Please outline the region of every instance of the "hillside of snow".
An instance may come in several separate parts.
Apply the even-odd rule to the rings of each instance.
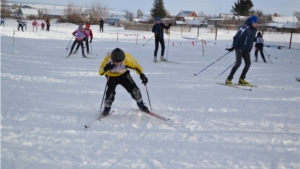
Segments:
[[[17,31],[17,21],[7,19],[4,27],[0,27],[1,35],[1,169],[90,169],[100,168],[119,169],[184,169],[300,169],[300,84],[294,77],[300,77],[300,35],[293,34],[293,49],[265,48],[268,63],[263,63],[259,54],[258,63],[253,62],[245,80],[256,86],[251,91],[236,88],[216,84],[224,83],[231,69],[229,69],[218,78],[215,78],[236,60],[233,52],[214,62],[228,52],[224,49],[230,47],[235,31],[220,31],[215,41],[215,34],[201,28],[199,39],[195,30],[191,33],[183,33],[171,32],[170,37],[165,33],[166,47],[165,57],[171,62],[153,62],[154,40],[145,43],[154,35],[150,32],[138,32],[105,25],[103,33],[99,33],[99,25],[91,25],[94,37],[91,47],[92,54],[87,55],[97,59],[84,59],[80,51],[66,59],[68,43],[73,44],[72,33],[79,26],[72,24],[62,24],[51,23],[50,32],[42,31],[33,32],[30,20],[26,31]],[[132,55],[142,66],[149,80],[147,87],[153,112],[170,120],[164,121],[140,112],[132,111],[138,107],[135,102],[122,86],[117,87],[115,99],[112,106],[114,113],[100,121],[93,122],[100,114],[100,107],[107,78],[98,75],[99,66],[106,54],[118,47]],[[265,34],[265,43],[285,46],[291,34]],[[135,71],[130,71],[133,78],[141,90],[145,104],[150,107],[146,89]],[[237,83],[244,65],[243,62],[232,82]],[[213,62],[206,70],[194,76]],[[254,49],[250,56],[254,61]],[[91,124],[90,128],[85,129],[84,125]],[[202,38],[206,44],[202,49]]]

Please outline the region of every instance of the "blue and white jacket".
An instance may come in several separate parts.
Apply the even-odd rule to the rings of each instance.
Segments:
[[[246,52],[250,52],[253,46],[254,40],[257,30],[254,26],[253,28],[251,21],[250,23],[250,18],[248,18],[245,22],[245,24],[239,28],[239,29],[236,34],[233,38],[233,42],[232,46],[236,49],[241,50]]]

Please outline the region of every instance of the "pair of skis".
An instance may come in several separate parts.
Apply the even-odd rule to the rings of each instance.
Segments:
[[[252,91],[252,88],[263,88],[277,90],[284,90],[284,88],[268,87],[258,86],[254,85],[250,85],[234,84],[230,85],[230,84],[221,83],[217,83],[217,84],[226,86],[235,88],[247,91]],[[250,87],[251,88],[246,88],[246,87]]]
[[[163,121],[168,121],[169,119],[170,118],[166,118],[159,115],[150,111],[148,112],[144,112],[138,109],[131,109],[134,111],[138,112],[142,112],[154,117]],[[97,121],[101,121],[102,119],[111,115],[115,112],[113,111],[112,111],[106,116],[100,115],[97,119],[93,120],[90,124],[86,125],[85,126],[86,129],[90,127],[93,123]]]

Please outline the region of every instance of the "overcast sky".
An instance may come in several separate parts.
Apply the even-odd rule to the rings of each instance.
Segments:
[[[164,0],[166,10],[168,10],[172,14],[178,14],[182,10],[194,11],[198,13],[202,11],[205,15],[217,15],[220,13],[230,13],[231,8],[237,0]],[[300,0],[252,0],[254,7],[251,9],[257,10],[261,10],[265,14],[271,14],[278,13],[279,15],[292,16],[295,11],[300,12]],[[124,10],[135,11],[140,9],[144,12],[149,12],[153,5],[154,0],[101,0],[103,3],[107,4],[110,9],[117,10]],[[85,7],[85,6],[89,7],[93,2],[97,2],[97,0],[51,0],[51,4],[60,5],[66,5],[71,2],[76,5]],[[45,3],[45,1],[37,0],[8,0],[8,2],[31,3]]]

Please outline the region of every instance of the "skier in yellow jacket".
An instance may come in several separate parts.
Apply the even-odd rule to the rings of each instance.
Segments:
[[[142,80],[142,84],[146,85],[148,81],[147,77],[145,76],[142,68],[136,60],[129,54],[123,52],[123,50],[116,48],[110,53],[105,57],[100,66],[99,73],[100,76],[105,75],[107,78],[107,87],[104,105],[106,105],[102,113],[105,116],[109,114],[114,97],[116,93],[115,90],[117,85],[122,85],[126,89],[128,93],[130,93],[133,99],[137,101],[137,106],[138,104],[139,109],[145,112],[149,112],[148,108],[144,105],[142,97],[140,90],[130,75],[128,68],[135,70],[138,75],[140,75],[140,79]]]

